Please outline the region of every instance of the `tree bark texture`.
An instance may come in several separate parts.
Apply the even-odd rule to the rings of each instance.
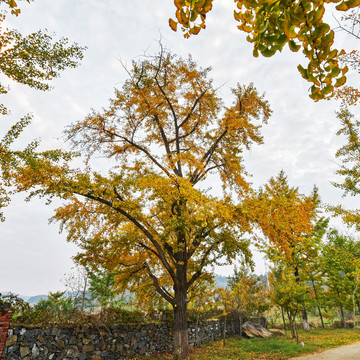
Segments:
[[[175,291],[174,317],[174,358],[178,360],[179,359],[186,359],[188,356],[188,351],[189,347],[188,342],[188,334],[187,313],[186,290],[185,288],[183,289],[180,288]]]
[[[302,311],[302,317],[303,327],[304,331],[310,331],[310,328],[308,320],[307,313],[306,309],[304,308]]]

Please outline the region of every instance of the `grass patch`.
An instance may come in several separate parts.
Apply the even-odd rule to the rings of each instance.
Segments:
[[[226,345],[223,347],[222,340],[216,341],[191,350],[190,360],[284,360],[293,357],[307,354],[360,341],[360,329],[312,329],[310,333],[299,331],[299,341],[304,341],[304,347],[297,344],[296,340],[292,340],[290,337],[280,336],[267,339],[241,339],[237,336],[226,339]],[[171,354],[165,354],[140,358],[143,360],[172,359]]]

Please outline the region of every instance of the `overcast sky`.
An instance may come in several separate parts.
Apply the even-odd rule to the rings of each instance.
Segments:
[[[260,92],[265,92],[273,110],[273,116],[263,130],[265,144],[253,148],[246,157],[246,167],[253,175],[253,181],[256,187],[262,185],[272,176],[276,176],[281,169],[285,171],[292,186],[298,186],[301,192],[308,194],[315,184],[319,187],[322,201],[335,204],[344,200],[349,207],[356,206],[354,199],[343,199],[340,191],[331,186],[330,182],[337,167],[334,154],[342,142],[335,134],[339,125],[334,112],[340,105],[335,101],[313,102],[308,96],[309,83],[302,79],[296,68],[297,64],[305,62],[301,53],[293,53],[287,50],[271,58],[252,58],[252,46],[246,42],[245,35],[236,29],[237,24],[233,18],[234,1],[228,0],[216,0],[213,11],[208,15],[206,30],[191,39],[184,39],[181,32],[174,33],[168,26],[168,17],[174,17],[174,7],[171,0],[55,0],[36,0],[30,5],[23,5],[21,15],[17,18],[8,16],[8,24],[26,34],[44,28],[89,48],[80,67],[63,72],[61,76],[53,82],[54,88],[51,92],[40,92],[21,85],[10,83],[11,89],[9,95],[2,95],[2,102],[12,110],[12,116],[1,120],[0,127],[1,137],[17,119],[30,112],[34,117],[32,124],[24,133],[20,142],[25,144],[34,138],[41,138],[44,149],[62,146],[61,137],[64,127],[83,118],[93,108],[97,110],[106,106],[116,87],[120,87],[127,76],[120,61],[130,66],[132,61],[145,53],[153,54],[159,50],[159,39],[171,51],[181,56],[186,56],[190,53],[200,66],[213,68],[210,75],[216,87],[221,86],[219,93],[229,105],[232,101],[230,89],[238,83],[245,84],[253,82]],[[64,288],[61,280],[73,265],[71,258],[77,251],[75,246],[66,242],[64,234],[60,234],[57,224],[47,225],[57,202],[45,207],[45,200],[34,200],[29,203],[23,201],[24,195],[15,197],[9,207],[5,210],[6,222],[0,224],[0,291],[10,291],[26,295],[46,293]],[[356,47],[355,39],[338,32],[338,46],[348,48]],[[257,269],[259,273],[264,271],[264,262],[257,256]],[[229,268],[217,272],[228,276]]]

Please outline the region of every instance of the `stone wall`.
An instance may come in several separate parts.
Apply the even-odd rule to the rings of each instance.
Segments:
[[[77,359],[84,360],[108,360],[128,358],[159,352],[172,351],[172,327],[166,324],[147,324],[145,325],[125,325],[113,327],[109,329],[103,328],[51,328],[47,329],[18,326],[10,326],[2,360],[63,360]],[[216,320],[199,323],[198,333],[196,337],[196,324],[189,324],[189,343],[192,345],[209,342],[221,337],[223,332],[223,324]],[[239,326],[237,322],[227,322],[227,336],[239,333]]]

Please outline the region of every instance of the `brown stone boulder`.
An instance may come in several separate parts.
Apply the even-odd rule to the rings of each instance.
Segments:
[[[252,323],[254,322],[246,321],[242,326],[242,334],[246,337],[250,338],[254,337],[258,337],[267,338],[272,336],[272,333],[265,328],[258,324]]]
[[[270,332],[274,335],[281,336],[285,336],[285,332],[279,329],[269,329]]]

